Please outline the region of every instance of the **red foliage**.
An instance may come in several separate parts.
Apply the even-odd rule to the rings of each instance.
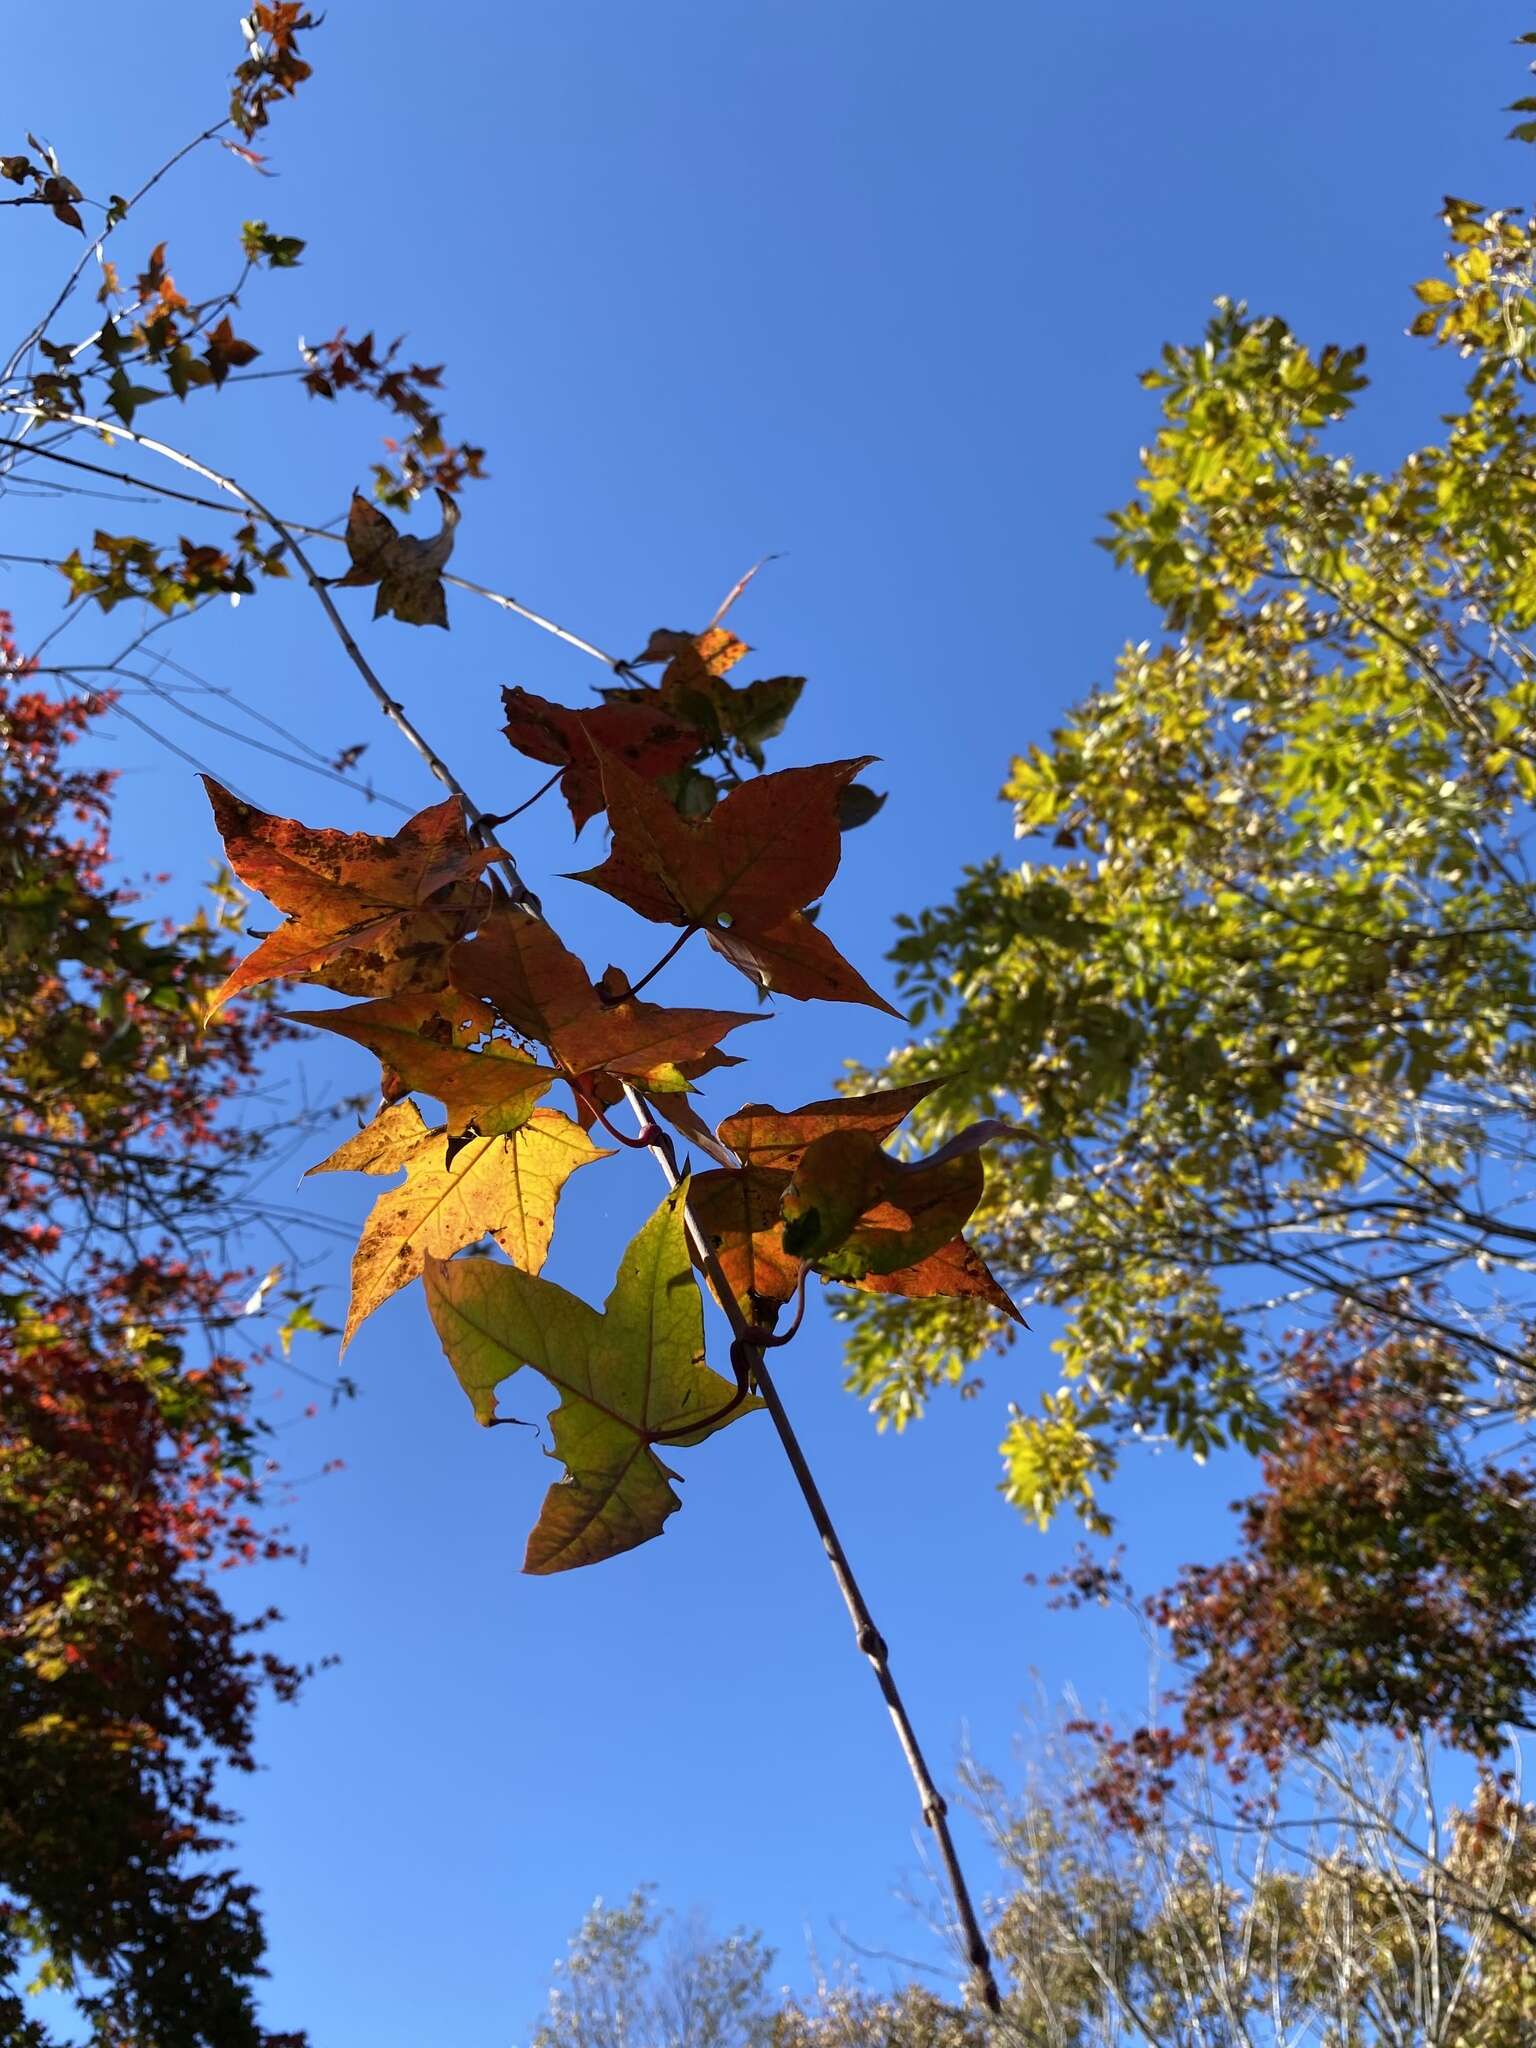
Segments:
[[[206,992],[228,963],[216,922],[151,935],[130,916],[130,896],[106,880],[109,776],[64,763],[97,707],[26,690],[26,670],[0,614],[0,860],[9,912],[0,953],[0,1679],[0,1891],[11,1899],[0,1934],[9,1961],[29,1946],[98,1982],[77,1996],[101,2036],[239,2047],[277,2041],[258,2026],[250,1995],[263,1944],[249,1886],[208,1860],[227,1818],[213,1796],[219,1768],[250,1769],[254,1709],[264,1684],[289,1697],[299,1674],[256,1649],[214,1588],[219,1567],[285,1552],[263,1517],[245,1367],[227,1348],[235,1278],[185,1246],[219,1214],[220,1174],[259,1142],[220,1114],[274,1029],[260,1011],[233,1011],[206,1037],[197,1028]]]
[[[1195,1752],[1225,1759],[1235,1778],[1320,1743],[1331,1727],[1380,1728],[1401,1735],[1420,1728],[1477,1757],[1491,1757],[1505,1745],[1507,1728],[1525,1725],[1536,1686],[1536,1487],[1528,1473],[1469,1458],[1461,1425],[1467,1393],[1465,1364],[1434,1339],[1381,1333],[1359,1312],[1345,1311],[1324,1331],[1300,1337],[1286,1362],[1291,1385],[1274,1445],[1262,1460],[1263,1490],[1240,1504],[1239,1554],[1217,1565],[1187,1567],[1174,1586],[1147,1606],[1192,1675],[1178,1699],[1180,1727],[1138,1729],[1127,1739],[1096,1729],[1104,1762],[1094,1792],[1116,1820],[1133,1823],[1142,1804],[1161,1801],[1177,1757]]]

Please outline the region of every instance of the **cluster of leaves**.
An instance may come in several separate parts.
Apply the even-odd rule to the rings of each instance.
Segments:
[[[961,1233],[984,1188],[979,1148],[1005,1128],[982,1120],[926,1162],[901,1161],[883,1148],[923,1088],[779,1111],[751,1104],[711,1133],[689,1099],[702,1075],[740,1062],[720,1046],[752,1013],[654,1005],[614,966],[596,979],[495,867],[517,873],[452,798],[417,815],[390,838],[313,828],[261,812],[210,781],[215,818],[233,871],[286,915],[218,990],[213,1003],[275,977],[318,983],[362,1000],[301,1019],[354,1041],[379,1058],[384,1106],[369,1125],[312,1170],[405,1175],[376,1201],[356,1251],[344,1342],[379,1304],[420,1276],[444,1347],[481,1423],[494,1422],[497,1386],[528,1365],[560,1391],[552,1442],[567,1474],[550,1489],[524,1564],[539,1573],[593,1562],[656,1535],[679,1502],[657,1445],[691,1446],[755,1405],[737,1355],[729,1381],[708,1369],[685,1204],[750,1326],[767,1334],[811,1273],[887,1293],[964,1294],[1016,1313]],[[719,661],[722,637],[716,624],[697,636],[654,634],[646,657],[668,660],[660,688],[632,684],[585,711],[507,691],[511,744],[556,767],[577,828],[606,810],[612,840],[606,860],[578,877],[687,939],[699,933],[762,992],[885,1006],[807,914],[841,860],[840,804],[863,761],[740,776],[707,807],[693,799],[690,762],[703,745],[758,750],[802,687],[716,684],[707,707],[666,678],[686,666],[683,646]],[[605,1155],[589,1135],[628,1092],[719,1163],[659,1208],[627,1250],[603,1315],[541,1277],[563,1183]],[[378,608],[412,624],[439,623],[441,552],[403,537],[360,499],[353,501],[351,583],[378,583]],[[489,1237],[512,1263],[458,1257]],[[569,1089],[573,1115],[541,1103],[557,1082]],[[410,1096],[441,1102],[443,1118],[429,1126]]]
[[[252,568],[272,577],[286,575],[281,542],[264,549],[254,528],[242,529],[249,546],[237,543],[234,552],[181,537],[179,556],[169,556],[159,545],[137,536],[95,532],[93,558],[87,562],[76,547],[60,565],[70,584],[70,603],[81,598],[93,599],[104,613],[129,600],[147,603],[162,614],[196,606],[202,599],[216,595],[239,596],[253,593]]]
[[[311,66],[299,56],[298,34],[317,25],[317,19],[297,0],[259,0],[240,24],[248,52],[235,71],[229,107],[230,120],[247,142],[269,123],[272,101],[292,95],[311,74]]]
[[[1316,1750],[1337,1727],[1388,1731],[1400,1739],[1425,1730],[1457,1749],[1491,1760],[1503,1750],[1510,1726],[1525,1727],[1536,1686],[1536,1489],[1528,1471],[1470,1458],[1463,1434],[1466,1409],[1476,1401],[1464,1360],[1433,1334],[1381,1333],[1361,1310],[1344,1310],[1327,1328],[1298,1340],[1285,1360],[1289,1385],[1274,1442],[1261,1461],[1262,1490],[1239,1504],[1239,1553],[1217,1564],[1186,1567],[1173,1587],[1146,1604],[1146,1615],[1163,1628],[1188,1681],[1176,1695],[1178,1725],[1142,1726],[1123,1736],[1103,1730],[1094,1793],[1117,1824],[1136,1827],[1170,1792],[1181,1758],[1221,1758],[1238,1779],[1257,1763],[1273,1776],[1299,1751]],[[1133,1598],[1118,1571],[1087,1558],[1068,1574],[1067,1604]]]
[[[141,407],[170,395],[184,401],[193,390],[222,386],[233,371],[247,367],[261,351],[234,330],[229,309],[236,304],[243,277],[233,286],[197,304],[187,299],[167,266],[167,245],[155,245],[126,293],[114,266],[106,264],[98,297],[104,312],[98,329],[86,342],[57,342],[40,335],[36,346],[47,365],[27,380],[31,403],[44,418],[63,419],[86,412],[96,400],[128,427]],[[163,378],[163,386],[135,381],[152,372]],[[120,312],[114,305],[122,297],[128,302]],[[246,269],[256,262],[247,249]]]
[[[23,153],[0,155],[0,179],[23,189],[20,197],[6,203],[43,205],[63,224],[84,233],[84,226],[76,204],[82,197],[80,190],[62,171],[55,150],[28,133],[27,142],[42,161],[37,163]]]
[[[304,348],[303,386],[311,395],[331,399],[350,389],[381,403],[408,425],[403,436],[386,438],[389,461],[373,464],[374,494],[383,503],[404,511],[429,487],[454,499],[467,480],[483,478],[485,450],[468,443],[450,444],[434,394],[441,385],[442,366],[398,362],[402,341],[398,338],[381,350],[371,332],[352,342],[343,329],[327,341]]]
[[[0,950],[0,1821],[0,1946],[17,1968],[29,1956],[42,1982],[72,1990],[97,2042],[160,2039],[224,2048],[278,2042],[256,2023],[252,1995],[264,1942],[250,1887],[210,1858],[223,1844],[218,1775],[251,1766],[252,1721],[263,1688],[290,1697],[299,1674],[254,1646],[215,1588],[220,1566],[284,1553],[262,1513],[261,1463],[244,1365],[222,1341],[236,1311],[235,1280],[185,1242],[217,1210],[219,1182],[255,1142],[219,1114],[281,1027],[262,1010],[229,1011],[213,1034],[200,1030],[207,993],[228,963],[228,930],[218,916],[158,935],[136,920],[131,899],[104,878],[109,778],[70,769],[64,751],[89,725],[95,706],[34,692],[0,618],[0,867],[8,910]]]
[[[1255,1453],[1271,1440],[1288,1365],[1265,1341],[1276,1300],[1365,1310],[1382,1334],[1431,1332],[1460,1363],[1486,1414],[1524,1427],[1530,1387],[1529,1231],[1521,1212],[1532,1162],[1536,899],[1527,846],[1536,775],[1536,523],[1536,417],[1523,404],[1536,224],[1449,201],[1450,279],[1419,286],[1437,332],[1471,359],[1465,400],[1439,437],[1384,475],[1364,470],[1329,444],[1364,383],[1359,349],[1309,349],[1280,322],[1221,301],[1200,344],[1171,348],[1144,380],[1163,407],[1136,498],[1112,517],[1108,549],[1140,577],[1167,627],[1164,640],[1125,648],[1116,675],[1014,766],[1004,792],[1039,856],[970,871],[949,902],[909,920],[893,957],[919,1036],[874,1077],[888,1087],[937,1070],[955,1076],[914,1111],[917,1136],[938,1144],[999,1098],[1031,1134],[991,1183],[973,1222],[979,1250],[1019,1296],[1061,1308],[1063,1381],[1033,1413],[1016,1412],[1002,1446],[1006,1495],[1042,1523],[1065,1505],[1106,1527],[1100,1491],[1128,1437],[1170,1441],[1202,1458],[1230,1443]],[[852,1299],[851,1383],[897,1427],[920,1412],[934,1386],[967,1377],[991,1335],[961,1303]]]

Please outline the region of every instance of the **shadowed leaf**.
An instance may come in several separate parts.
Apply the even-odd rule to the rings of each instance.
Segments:
[[[460,509],[446,490],[437,490],[443,525],[431,540],[400,533],[391,520],[357,492],[353,494],[345,539],[353,566],[337,581],[338,587],[378,585],[374,618],[389,614],[407,624],[449,626],[442,572],[451,554]]]

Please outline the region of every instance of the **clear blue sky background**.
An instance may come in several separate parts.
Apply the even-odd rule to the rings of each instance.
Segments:
[[[1411,281],[1434,267],[1439,194],[1524,203],[1532,159],[1504,142],[1500,106],[1522,89],[1519,8],[1174,5],[692,0],[523,6],[336,0],[308,48],[317,76],[270,130],[276,180],[206,154],[151,213],[183,283],[220,281],[242,215],[309,239],[304,268],[250,292],[243,324],[279,363],[295,332],[407,331],[420,358],[448,362],[449,426],[488,446],[493,481],[470,490],[456,565],[626,652],[653,626],[696,624],[757,554],[785,550],[738,615],[766,671],[812,678],[777,765],[878,749],[887,811],[850,841],[827,927],[876,979],[895,912],[940,895],[964,863],[1008,846],[1005,765],[1153,623],[1091,539],[1129,485],[1154,413],[1134,379],[1165,338],[1193,338],[1218,291],[1282,312],[1310,340],[1367,341],[1375,383],[1350,444],[1379,462],[1431,431],[1456,366],[1403,339]],[[587,1574],[521,1579],[521,1542],[551,1471],[529,1435],[475,1431],[415,1295],[380,1313],[351,1354],[361,1400],[283,1439],[298,1473],[340,1454],[346,1474],[298,1490],[292,1516],[309,1564],[238,1589],[283,1602],[290,1653],[343,1659],[263,1729],[264,1775],[241,1788],[240,1859],[263,1889],[272,1941],[271,2022],[310,2027],[316,2048],[502,2048],[525,2039],[553,1958],[590,1900],[654,1877],[669,1900],[763,1928],[802,1983],[806,1929],[832,1955],[834,1918],[866,1945],[922,1943],[896,1888],[919,1869],[911,1789],[786,1471],[761,1420],[682,1457],[687,1501],[663,1541]],[[814,1319],[783,1377],[939,1769],[948,1774],[966,1731],[984,1759],[1002,1760],[1037,1687],[1133,1712],[1148,1682],[1140,1642],[1106,1621],[1053,1614],[1023,1580],[1070,1553],[1072,1530],[1036,1537],[993,1491],[1006,1404],[1054,1383],[1046,1329],[992,1364],[977,1400],[945,1403],[905,1439],[879,1438],[840,1385],[836,1334]],[[45,131],[87,190],[121,189],[221,105],[237,10],[176,0],[134,24],[98,0],[72,16],[67,63],[45,9],[8,21],[2,131]],[[458,595],[450,635],[369,627],[370,655],[492,808],[516,803],[538,779],[495,734],[502,682],[578,701],[599,677],[579,656]],[[170,651],[329,750],[364,739],[378,785],[416,805],[433,789],[381,724],[297,589],[179,632]],[[259,383],[200,413],[203,448],[296,517],[329,518],[374,451],[376,418]],[[1115,1500],[1140,1583],[1220,1546],[1240,1475],[1147,1455]],[[187,766],[121,725],[121,851],[193,888],[217,847]],[[893,1027],[872,1013],[790,1006],[753,1040],[744,1093],[786,1102],[826,1091],[843,1056],[878,1057]],[[625,1160],[572,1183],[551,1274],[598,1299],[655,1188]],[[273,810],[380,830],[384,815],[343,792],[135,700],[198,758]],[[546,900],[592,962],[649,960],[647,933],[593,893],[553,881]],[[7,216],[7,332],[39,302],[67,238],[35,214]],[[546,804],[518,824],[515,850],[539,887],[573,861],[564,814]],[[57,585],[14,570],[0,584],[26,643],[53,621]],[[367,1063],[323,1047],[303,1052],[312,1095],[364,1087]],[[359,1218],[377,1185],[290,1184],[273,1195]],[[57,523],[13,500],[3,546],[47,552]],[[741,984],[703,960],[663,986],[735,1004]],[[174,435],[199,423],[164,406],[145,425]],[[344,1254],[314,1274],[344,1301]],[[743,1098],[729,1079],[709,1097],[718,1115]]]

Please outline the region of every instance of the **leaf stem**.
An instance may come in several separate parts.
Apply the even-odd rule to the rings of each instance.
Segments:
[[[563,767],[558,767],[551,775],[532,795],[508,812],[500,814],[484,814],[479,823],[489,828],[498,828],[510,822],[537,803],[558,782],[565,771]]]
[[[674,959],[691,937],[701,928],[690,923],[682,931],[679,936],[658,961],[635,982],[630,984],[622,997],[604,998],[610,1007],[634,998],[647,985]]]
[[[573,1090],[590,1111],[603,1130],[624,1148],[635,1150],[649,1150],[650,1140],[644,1131],[639,1135],[632,1135],[615,1126],[598,1103],[586,1090],[577,1088],[573,1079],[572,1084]]]
[[[949,1827],[947,1806],[932,1776],[890,1666],[887,1644],[875,1625],[836,1528],[764,1357],[764,1334],[749,1323],[725,1277],[714,1244],[684,1196],[684,1224],[698,1260],[732,1331],[732,1354],[740,1385],[743,1367],[757,1385],[824,1550],[853,1627],[857,1646],[870,1662],[914,1784],[923,1818],[935,1836],[980,1999],[990,2012],[1000,2012],[1001,2002],[989,1952]],[[328,587],[306,558],[291,528],[242,486],[176,448],[123,427],[81,415],[65,415],[66,423],[121,438],[175,463],[248,506],[284,539],[359,675],[388,718],[440,782],[462,800],[473,828],[480,829],[487,816],[375,674],[333,601]],[[643,1143],[657,1161],[669,1187],[676,1190],[685,1181],[671,1136],[657,1125],[634,1083],[623,1081],[623,1091]],[[515,900],[541,918],[542,908],[523,882],[513,857],[502,849],[500,862]],[[645,981],[670,959],[692,933],[690,926]],[[35,408],[13,409],[40,418]],[[561,633],[590,653],[598,651]]]
[[[812,1519],[853,1626],[857,1644],[871,1664],[915,1786],[924,1820],[934,1833],[964,1940],[964,1948],[983,2004],[994,2014],[1002,2009],[990,1954],[949,1828],[947,1806],[932,1777],[899,1688],[890,1669],[887,1645],[875,1624],[808,1461],[764,1358],[761,1334],[749,1325],[723,1272],[711,1240],[685,1202],[684,1220],[700,1264],[733,1331],[733,1356],[738,1345],[752,1356],[750,1369]],[[649,1146],[671,1188],[684,1182],[671,1137],[655,1127],[636,1088],[623,1084],[630,1109],[643,1128],[649,1126],[655,1135]]]

